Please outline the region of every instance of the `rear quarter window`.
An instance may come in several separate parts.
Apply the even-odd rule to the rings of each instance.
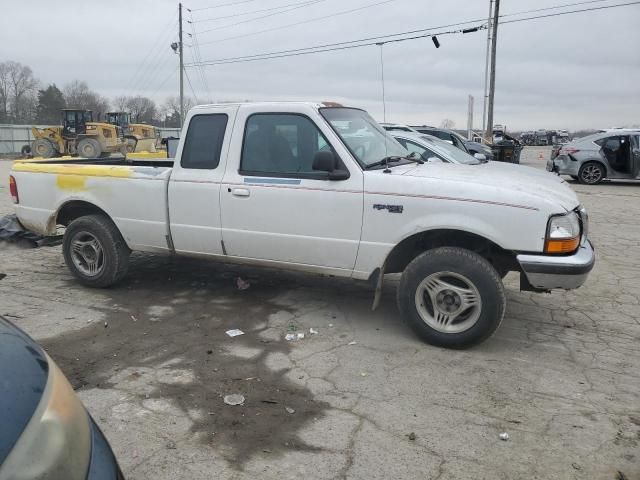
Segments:
[[[227,114],[203,114],[195,115],[190,121],[181,158],[181,167],[187,169],[216,169],[219,165],[222,146],[224,139],[228,118]]]

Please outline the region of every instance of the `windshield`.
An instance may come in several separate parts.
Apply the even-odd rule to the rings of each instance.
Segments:
[[[431,150],[443,156],[447,160],[454,163],[465,164],[478,164],[482,162],[471,155],[445,141],[433,137],[429,135],[420,135],[420,139],[423,144]]]
[[[331,107],[319,109],[321,113],[358,161],[364,168],[389,156],[397,156],[404,157],[409,153],[366,112],[358,109],[340,108]]]

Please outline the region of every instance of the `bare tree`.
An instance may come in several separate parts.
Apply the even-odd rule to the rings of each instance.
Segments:
[[[124,96],[119,96],[115,97],[112,101],[112,105],[113,105],[115,110],[118,111],[126,111],[127,107],[127,103],[130,97],[125,96],[123,95]]]
[[[132,122],[152,123],[155,121],[157,114],[157,108],[155,102],[147,97],[139,96],[129,97],[126,103],[126,108],[131,115]]]
[[[160,110],[163,125],[167,127],[180,127],[180,101],[179,97],[168,97],[165,101]],[[184,97],[184,107],[185,115],[196,103],[191,97]]]
[[[109,101],[95,92],[90,90],[86,82],[76,80],[64,87],[63,91],[67,108],[91,110],[94,114],[94,120],[99,120],[102,115],[109,111]]]
[[[35,114],[35,108],[37,104],[37,93],[38,81],[34,78],[32,70],[27,66],[23,65],[18,62],[10,61],[0,64],[0,121],[4,122],[11,121],[20,123],[32,121]]]
[[[456,125],[454,121],[450,119],[445,119],[441,122],[440,127],[440,128],[451,129],[455,128],[455,124]]]

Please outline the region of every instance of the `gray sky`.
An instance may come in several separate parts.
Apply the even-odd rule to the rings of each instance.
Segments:
[[[640,124],[640,3],[631,6],[503,25],[499,29],[495,123],[505,123],[511,130],[541,128],[595,128]],[[178,92],[177,60],[168,45],[177,39],[177,2],[162,0],[112,0],[108,2],[17,0],[5,0],[0,18],[0,61],[13,60],[30,65],[41,82],[63,85],[75,79],[86,80],[91,88],[106,96],[142,94],[159,101]],[[207,21],[202,20],[303,2],[310,0],[255,0],[234,6],[204,10],[194,9],[240,1],[236,0],[190,0],[184,4],[194,12],[185,12],[185,20],[201,21],[185,25],[185,32],[215,30],[197,34],[202,59],[206,60],[306,47],[484,18],[488,15],[488,0],[397,0],[352,13],[259,34],[252,33],[381,2],[382,0],[328,0],[270,17],[233,26],[229,25],[273,12]],[[209,90],[204,87],[198,69],[187,70],[198,100],[333,100],[368,109],[377,119],[382,120],[379,46],[370,47],[273,60],[204,67]],[[384,46],[388,121],[438,125],[445,118],[453,119],[458,127],[466,127],[467,94],[475,95],[475,128],[481,127],[486,31],[439,37],[441,48],[437,50],[428,38]],[[580,0],[502,0],[501,13],[505,14],[576,2]],[[622,3],[630,0],[609,0],[563,10]],[[193,61],[194,48],[185,48],[186,63]],[[184,94],[193,95],[187,83]],[[185,36],[186,45],[194,41]]]

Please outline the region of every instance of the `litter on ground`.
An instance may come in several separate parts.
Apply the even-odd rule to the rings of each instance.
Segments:
[[[238,329],[233,329],[226,331],[226,333],[229,337],[234,337],[239,336],[244,334],[244,332],[242,330]]]
[[[239,394],[229,394],[231,395],[226,395],[224,398],[224,403],[228,405],[234,406],[243,405],[245,401],[245,397],[243,395]]]

